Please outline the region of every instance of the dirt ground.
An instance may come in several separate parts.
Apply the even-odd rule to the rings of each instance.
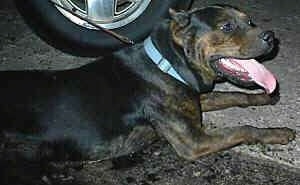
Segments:
[[[14,158],[2,152],[0,146],[0,184],[43,184],[47,185],[58,184],[94,184],[109,185],[118,184],[163,185],[181,185],[214,184],[218,185],[261,184],[296,185],[300,184],[300,81],[299,77],[300,65],[300,34],[300,1],[294,0],[268,0],[264,1],[254,0],[245,1],[235,0],[196,0],[193,7],[200,7],[215,3],[225,3],[240,7],[252,16],[254,21],[266,29],[274,30],[280,41],[280,52],[274,60],[265,62],[265,65],[278,77],[281,88],[281,100],[276,106],[252,107],[244,109],[234,108],[205,114],[205,122],[215,126],[221,127],[227,125],[241,125],[248,124],[260,127],[274,127],[285,126],[295,129],[297,133],[296,141],[286,146],[241,146],[229,151],[202,158],[193,162],[186,161],[178,158],[172,148],[165,141],[161,141],[135,155],[109,161],[105,161],[93,164],[71,164],[69,168],[63,168],[57,164],[49,165],[27,163],[25,159],[22,164],[17,164],[10,158]],[[47,45],[31,32],[15,9],[10,0],[1,0],[0,5],[0,70],[13,70],[36,69],[60,70],[78,67],[95,60],[91,58],[83,58],[67,55]],[[216,87],[225,90],[229,90],[235,88],[226,84]]]

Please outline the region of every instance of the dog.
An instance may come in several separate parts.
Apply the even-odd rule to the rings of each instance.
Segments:
[[[160,22],[145,42],[123,49],[105,57],[101,60],[76,69],[64,71],[9,71],[0,73],[0,113],[2,142],[12,142],[19,143],[12,146],[13,150],[24,154],[28,157],[53,160],[71,160],[94,159],[127,155],[142,149],[160,137],[164,137],[172,146],[179,156],[189,160],[193,160],[206,155],[228,149],[241,144],[287,144],[295,138],[295,132],[288,128],[257,128],[249,125],[211,129],[206,129],[202,119],[202,113],[236,106],[241,107],[265,105],[272,105],[278,101],[278,85],[275,76],[255,59],[272,52],[275,38],[273,31],[264,31],[255,25],[249,16],[236,8],[226,5],[214,5],[187,11],[180,11],[170,10],[170,18]],[[248,94],[240,92],[220,92],[214,91],[214,86],[219,81],[227,81],[240,87],[251,89],[263,88],[265,92],[260,94]]]

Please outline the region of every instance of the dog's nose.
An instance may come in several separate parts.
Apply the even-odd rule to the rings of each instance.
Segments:
[[[261,39],[269,43],[272,43],[274,41],[275,37],[275,35],[273,31],[266,31],[262,32],[259,36]]]

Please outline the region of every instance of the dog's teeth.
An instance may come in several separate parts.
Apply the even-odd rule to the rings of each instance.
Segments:
[[[223,58],[222,58],[219,60],[223,63],[225,63],[229,61],[229,59]]]
[[[227,67],[235,70],[239,70],[239,68],[236,68],[238,67],[233,64],[228,60],[224,60],[222,63]]]
[[[242,68],[241,68],[234,64],[228,59],[223,58],[219,60],[221,61],[220,62],[227,67],[233,70],[240,72],[246,72],[246,70],[245,70]]]

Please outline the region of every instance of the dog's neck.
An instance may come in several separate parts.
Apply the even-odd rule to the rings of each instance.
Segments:
[[[159,64],[159,56],[156,60],[154,55],[159,55],[165,60],[163,65],[170,63],[172,68],[169,73],[172,76],[178,80],[184,82],[190,86],[194,89],[201,93],[211,91],[213,88],[213,84],[205,84],[200,76],[195,76],[188,66],[187,59],[184,54],[183,49],[177,46],[173,41],[170,29],[170,21],[165,21],[158,26],[152,33],[148,39],[144,43],[145,49],[147,54],[151,59],[154,63]],[[156,65],[160,68],[162,66]],[[174,69],[175,73],[171,71]],[[159,54],[156,53],[159,52]]]
[[[158,68],[162,71],[166,73],[185,84],[189,85],[180,75],[175,69],[172,65],[161,53],[154,44],[152,40],[151,36],[144,40],[144,49],[147,55]]]

